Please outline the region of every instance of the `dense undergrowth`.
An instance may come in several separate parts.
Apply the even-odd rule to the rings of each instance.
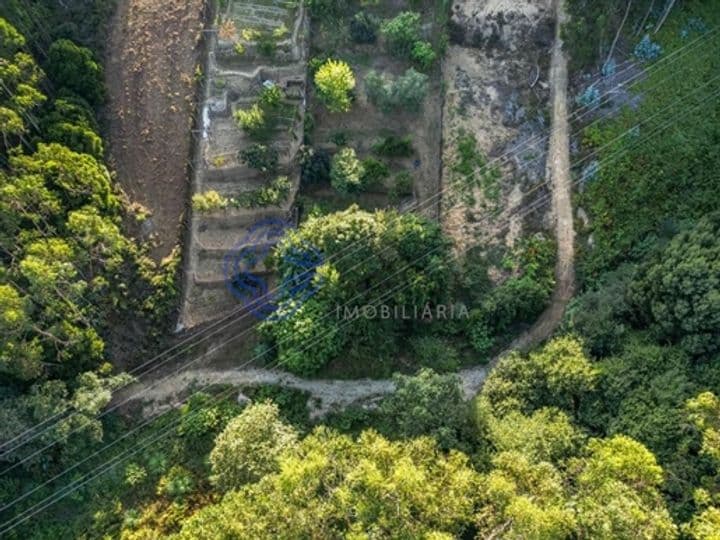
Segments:
[[[118,358],[119,351],[106,347],[119,321],[133,320],[160,330],[174,307],[176,256],[157,266],[134,241],[122,233],[123,200],[103,162],[103,145],[95,115],[104,98],[103,71],[93,52],[63,37],[83,30],[73,27],[50,43],[33,33],[33,47],[11,23],[0,18],[0,202],[0,405],[4,501],[36,485],[49,474],[69,465],[103,440],[104,424],[95,417],[110,400],[112,390],[129,382],[122,370],[139,351],[127,351],[128,358]],[[22,22],[39,8],[4,3],[1,11]],[[31,53],[32,49],[45,50],[39,64]],[[62,16],[48,14],[41,28]]]

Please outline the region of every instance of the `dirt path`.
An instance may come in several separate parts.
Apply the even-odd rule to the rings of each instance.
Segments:
[[[564,0],[555,0],[555,9],[557,16],[556,35],[552,55],[550,73],[550,82],[552,93],[552,122],[546,174],[552,188],[552,214],[557,244],[557,259],[555,272],[556,284],[549,306],[530,329],[513,342],[510,349],[527,349],[545,340],[557,327],[562,319],[567,305],[573,295],[575,287],[574,261],[575,257],[574,242],[575,237],[572,202],[572,183],[570,171],[569,128],[567,99],[568,79],[568,64],[561,37],[560,30],[566,19]]]
[[[553,213],[558,250],[558,259],[556,265],[556,286],[550,305],[531,328],[517,339],[488,365],[461,370],[458,374],[462,382],[463,393],[468,400],[477,394],[489,372],[499,359],[514,350],[525,350],[538,344],[549,337],[561,321],[566,307],[573,294],[575,284],[574,263],[574,228],[571,195],[567,93],[568,79],[567,62],[560,37],[559,23],[552,56],[551,75],[553,118],[546,175],[551,179]],[[254,368],[221,370],[203,369],[185,371],[154,383],[149,381],[128,387],[120,394],[130,396],[139,391],[145,404],[142,415],[149,416],[179,404],[190,389],[212,384],[230,384],[240,386],[268,383],[306,391],[311,394],[310,406],[312,417],[319,417],[330,411],[356,403],[367,402],[394,391],[394,384],[389,380],[313,380],[303,379],[281,371]],[[555,7],[559,22],[566,20],[561,0],[555,0]]]
[[[195,71],[198,55],[198,44],[202,29],[203,0],[122,0],[118,5],[112,24],[105,66],[108,97],[107,114],[110,164],[117,174],[117,180],[131,202],[144,206],[152,215],[139,226],[128,219],[127,227],[142,240],[152,242],[151,254],[157,261],[167,256],[180,240],[183,213],[186,205],[188,182],[187,170],[191,139],[191,119],[195,109]]]

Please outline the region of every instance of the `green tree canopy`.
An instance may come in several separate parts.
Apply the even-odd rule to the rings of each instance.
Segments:
[[[693,355],[705,355],[720,352],[720,251],[720,212],[704,217],[691,229],[677,235],[657,259],[641,271],[631,287],[631,300],[645,319],[658,333],[660,337],[676,343]]]
[[[257,481],[267,474],[276,472],[279,467],[278,460],[281,454],[296,444],[297,435],[294,429],[280,420],[278,406],[270,402],[264,402],[250,405],[243,410],[241,414],[232,420],[218,436],[210,456],[213,483],[220,489],[224,491],[241,488],[245,484]]]
[[[57,85],[68,89],[86,100],[94,106],[98,106],[104,101],[105,93],[102,66],[94,60],[93,52],[66,39],[61,39],[54,42],[50,47],[48,53],[48,64],[47,73],[50,79]]]
[[[346,62],[330,59],[320,66],[316,73],[314,79],[319,95],[331,112],[346,112],[350,110],[351,106],[351,92],[355,86],[355,79],[352,70]]]
[[[330,176],[331,184],[339,193],[347,194],[361,189],[364,172],[364,167],[358,158],[354,149],[347,147],[338,151],[333,157],[331,161]]]
[[[218,504],[206,507],[186,521],[176,538],[197,540],[231,536],[241,538],[360,538],[364,537],[406,539],[455,537],[467,529],[472,519],[478,477],[469,466],[467,457],[457,452],[441,453],[430,438],[391,443],[372,431],[363,433],[357,441],[323,428],[318,428],[301,442],[296,450],[281,455],[279,472],[229,494]]]
[[[555,406],[573,413],[577,412],[581,402],[597,384],[598,371],[591,364],[584,352],[581,343],[575,338],[566,336],[556,338],[539,350],[529,354],[526,359],[517,354],[512,354],[502,359],[491,373],[484,386],[481,398],[495,415],[500,416],[512,411],[528,412],[543,406]]]
[[[396,390],[380,404],[380,411],[385,417],[388,424],[388,433],[398,437],[416,437],[422,435],[432,436],[441,448],[467,449],[470,429],[469,405],[464,401],[458,377],[453,374],[437,374],[429,369],[424,369],[414,376],[396,375],[394,379]]]
[[[423,306],[444,301],[449,281],[450,247],[438,225],[414,214],[399,214],[393,211],[366,212],[353,205],[348,210],[320,217],[311,217],[296,230],[291,230],[276,248],[275,257],[280,275],[284,282],[297,284],[285,289],[278,311],[262,325],[262,332],[276,344],[280,363],[293,371],[304,373],[314,372],[344,351],[363,358],[364,363],[396,352],[398,334],[409,330],[412,322],[390,317],[373,316],[368,306],[386,305],[390,311],[396,306]],[[320,254],[319,267],[308,272],[306,261],[317,258]],[[306,295],[307,284],[311,280],[313,294]]]

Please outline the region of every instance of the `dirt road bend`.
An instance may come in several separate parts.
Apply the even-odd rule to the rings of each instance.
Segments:
[[[550,83],[552,91],[552,122],[547,163],[546,176],[552,191],[552,214],[557,245],[557,259],[555,271],[556,283],[550,305],[528,331],[513,342],[510,349],[527,349],[546,339],[557,327],[561,321],[568,303],[572,297],[575,289],[575,273],[574,268],[575,252],[574,243],[575,237],[572,202],[572,185],[570,167],[569,125],[568,112],[568,62],[561,37],[561,29],[567,18],[564,6],[564,0],[555,0],[555,8],[557,20],[555,41],[552,53],[550,72]]]
[[[550,79],[552,87],[552,127],[546,171],[552,191],[552,209],[558,249],[556,268],[556,286],[550,305],[531,328],[517,339],[502,353],[496,356],[489,365],[470,368],[458,372],[466,398],[472,398],[480,389],[489,372],[498,360],[513,350],[523,350],[538,344],[550,336],[560,323],[575,286],[574,259],[574,229],[572,203],[572,185],[570,173],[568,112],[567,99],[568,74],[567,59],[562,47],[560,28],[566,16],[561,0],[554,0],[558,23],[552,57]],[[219,370],[203,369],[184,371],[155,382],[147,381],[133,385],[123,390],[116,399],[130,398],[144,402],[143,416],[148,416],[177,405],[191,388],[200,388],[209,384],[229,384],[241,386],[265,383],[276,384],[309,392],[311,396],[310,405],[312,417],[322,416],[330,411],[356,403],[367,402],[393,391],[395,386],[391,380],[312,380],[302,379],[281,371],[252,368]]]

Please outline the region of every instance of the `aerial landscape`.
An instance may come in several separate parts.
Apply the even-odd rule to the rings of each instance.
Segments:
[[[720,540],[720,1],[704,0],[0,0],[0,538],[105,540],[406,539],[646,539]]]

